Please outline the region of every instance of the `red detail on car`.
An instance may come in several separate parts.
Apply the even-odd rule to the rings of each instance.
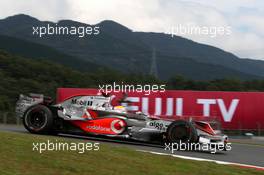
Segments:
[[[98,113],[95,111],[91,109],[87,109],[87,112],[90,114],[91,118],[95,119],[96,118],[98,117]]]
[[[122,127],[120,123],[121,122],[118,122],[114,124],[114,128],[118,130],[122,129]]]
[[[127,125],[126,124],[122,119],[112,117],[114,118],[99,118],[94,120],[80,121],[82,120],[75,121],[71,121],[74,125],[78,127],[84,131],[89,132],[87,133],[98,134],[117,135],[122,133],[124,132]]]
[[[197,121],[196,120],[195,125],[196,128],[201,130],[211,135],[215,135],[215,133],[213,129],[212,128],[209,123],[201,122]]]

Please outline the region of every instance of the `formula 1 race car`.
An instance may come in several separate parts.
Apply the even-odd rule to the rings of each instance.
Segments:
[[[16,106],[16,115],[21,118],[25,127],[29,132],[39,134],[46,134],[76,132],[80,132],[91,135],[99,135],[123,138],[140,141],[159,143],[173,143],[177,142],[209,144],[211,143],[227,145],[227,136],[213,130],[209,122],[184,120],[166,119],[156,116],[146,115],[141,112],[133,113],[127,111],[125,107],[121,106],[111,106],[111,97],[104,95],[87,95],[75,96],[68,98],[57,104],[52,104],[52,99],[38,94],[31,94],[27,96],[21,94]]]

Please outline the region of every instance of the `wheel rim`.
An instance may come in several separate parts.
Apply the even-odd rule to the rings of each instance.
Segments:
[[[47,120],[47,113],[46,115],[45,111],[41,110],[37,110],[35,111],[31,111],[27,117],[27,123],[29,127],[35,130],[36,130],[40,129],[44,127],[47,121],[46,118]]]
[[[181,126],[177,126],[173,129],[172,138],[173,141],[178,141],[182,140],[180,141],[185,142],[189,140],[189,129],[184,125],[179,125]]]

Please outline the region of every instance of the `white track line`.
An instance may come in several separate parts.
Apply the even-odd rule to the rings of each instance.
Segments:
[[[264,167],[257,166],[244,164],[230,162],[214,160],[212,159],[207,159],[194,157],[186,156],[177,155],[173,154],[163,153],[151,151],[141,150],[137,150],[137,151],[150,153],[158,155],[163,155],[175,157],[189,160],[203,161],[212,162],[219,164],[228,165],[233,165],[242,167],[247,168],[253,168],[255,169],[264,171]]]

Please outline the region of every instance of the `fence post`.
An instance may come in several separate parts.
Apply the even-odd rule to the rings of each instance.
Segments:
[[[20,118],[15,115],[14,116],[16,119],[16,125],[20,125]]]
[[[3,115],[3,124],[6,124],[7,122],[7,118],[8,112],[4,112]]]

